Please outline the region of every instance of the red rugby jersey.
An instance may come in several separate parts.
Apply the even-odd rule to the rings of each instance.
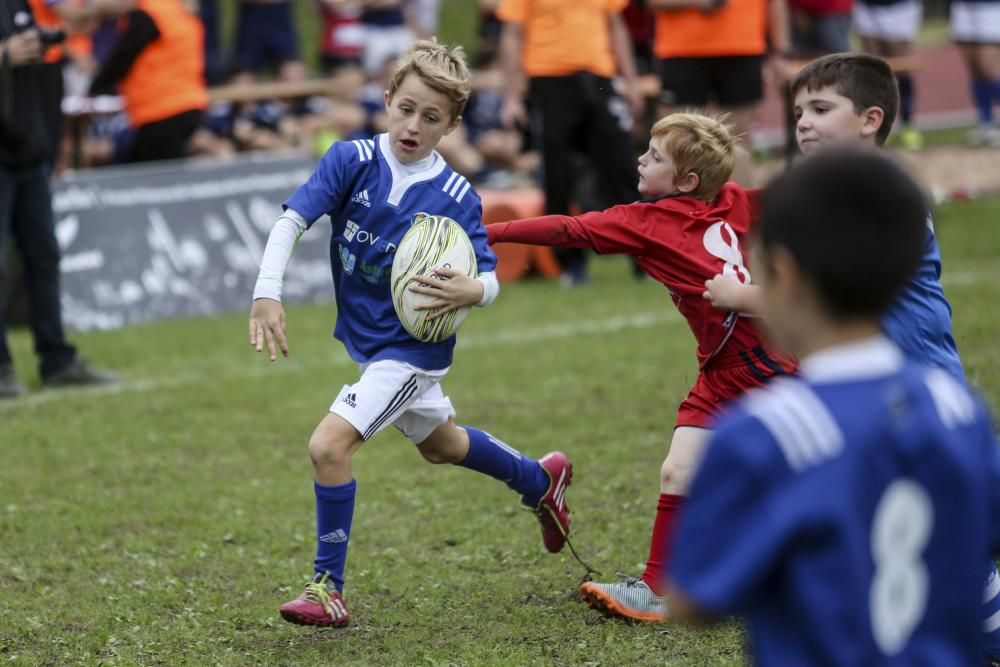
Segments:
[[[576,216],[552,215],[487,225],[489,243],[518,242],[536,245],[590,248],[601,254],[630,254],[651,277],[666,286],[677,308],[687,321],[696,339],[699,367],[704,368],[710,361],[722,366],[739,365],[748,351],[764,346],[770,359],[777,359],[785,371],[795,366],[763,345],[761,336],[751,323],[734,312],[719,311],[703,298],[704,282],[718,274],[731,276],[747,284],[751,279],[742,240],[749,232],[751,211],[745,191],[735,183],[727,183],[713,201],[707,202],[687,196],[671,195],[658,200],[638,202]]]

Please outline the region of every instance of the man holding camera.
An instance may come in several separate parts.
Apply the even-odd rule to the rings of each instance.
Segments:
[[[39,373],[44,387],[110,383],[116,380],[115,376],[90,367],[80,358],[65,336],[61,314],[59,272],[60,249],[56,238],[49,179],[58,143],[44,119],[52,113],[53,96],[46,94],[41,64],[46,42],[36,24],[27,0],[1,0],[0,5],[0,398],[16,397],[26,390],[16,378],[6,338],[5,307],[5,279],[9,241],[13,243],[20,256],[29,306],[29,320],[39,364]]]

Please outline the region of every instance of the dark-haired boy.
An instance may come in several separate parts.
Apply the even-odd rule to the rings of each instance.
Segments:
[[[825,147],[846,144],[876,147],[885,144],[900,105],[896,80],[888,64],[882,59],[865,54],[843,53],[817,58],[800,71],[791,84],[795,103],[797,141],[804,155],[810,156]],[[919,266],[882,319],[883,331],[911,360],[943,369],[964,383],[964,373],[952,332],[951,309],[940,282],[941,260],[931,217],[927,213],[923,255]],[[987,649],[993,663],[1000,666],[1000,582],[995,565],[991,559],[986,566],[986,582],[983,597],[983,629],[987,636]],[[737,284],[727,278],[717,276],[708,282],[706,296],[717,308],[744,312],[758,312],[756,287]],[[862,236],[852,242],[865,243]]]
[[[754,264],[762,279],[757,304],[777,343],[801,359],[801,377],[781,378],[749,394],[717,424],[677,529],[670,614],[675,618],[740,613],[748,615],[755,665],[831,665],[920,664],[946,667],[978,664],[984,650],[977,605],[981,597],[980,565],[1000,543],[1000,453],[987,412],[958,379],[945,370],[905,360],[904,352],[883,334],[881,318],[920,263],[925,240],[926,205],[918,187],[895,165],[875,152],[840,148],[828,150],[775,180],[763,193]]]

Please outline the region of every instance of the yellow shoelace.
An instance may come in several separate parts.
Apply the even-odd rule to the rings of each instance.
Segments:
[[[311,602],[321,604],[326,612],[333,618],[337,618],[338,616],[333,609],[329,590],[325,582],[330,574],[324,573],[320,579],[309,583],[305,587],[303,598]]]

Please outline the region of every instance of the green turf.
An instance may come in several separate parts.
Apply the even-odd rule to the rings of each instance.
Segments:
[[[0,661],[29,665],[743,665],[740,626],[695,629],[607,622],[574,598],[582,570],[567,554],[546,554],[534,519],[501,484],[456,467],[426,465],[396,432],[385,432],[354,458],[359,494],[348,564],[347,596],[355,619],[347,630],[323,631],[286,625],[276,615],[277,606],[297,593],[314,555],[313,496],[305,442],[341,386],[357,375],[330,334],[333,308],[312,306],[289,309],[292,357],[270,365],[247,346],[245,316],[170,322],[74,337],[90,360],[124,374],[121,390],[38,391],[26,331],[13,332],[12,342],[19,369],[33,387],[30,396],[0,406]],[[533,456],[558,447],[574,457],[576,476],[569,495],[580,554],[612,578],[615,571],[637,573],[644,561],[658,489],[657,475],[676,406],[695,374],[692,339],[661,285],[634,282],[623,258],[595,260],[593,286],[569,291],[539,280],[506,286],[498,304],[476,313],[465,323],[455,364],[445,383],[463,421],[488,429]],[[938,224],[959,340],[970,375],[996,407],[1000,392],[1000,360],[995,343],[1000,199],[952,204],[938,212]]]

